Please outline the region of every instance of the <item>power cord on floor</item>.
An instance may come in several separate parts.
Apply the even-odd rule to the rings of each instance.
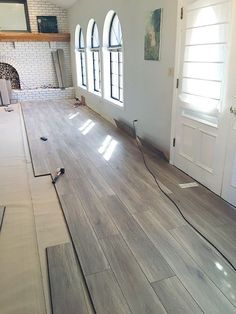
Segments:
[[[221,256],[231,267],[235,272],[236,270],[236,268],[226,256],[205,236],[187,219],[178,205],[163,189],[161,186],[152,170],[150,169],[146,161],[144,153],[141,146],[143,146],[142,145],[137,135],[136,131],[136,127],[135,124],[139,121],[137,120],[133,120],[133,126],[136,143],[139,150],[142,156],[143,161],[146,168],[155,181],[155,182],[159,189],[169,200],[176,208],[181,216],[189,226],[207,242],[218,252]]]

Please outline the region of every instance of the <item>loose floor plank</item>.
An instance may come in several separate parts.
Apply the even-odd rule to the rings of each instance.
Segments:
[[[88,314],[87,304],[86,304],[83,287],[80,276],[78,270],[78,266],[74,254],[73,248],[71,244],[67,243],[47,248],[47,256],[49,276],[52,306],[54,314]]]
[[[110,238],[104,239],[101,242],[112,269],[120,286],[133,313],[138,314],[148,313],[151,314],[162,313],[166,313],[165,309],[152,289],[143,273],[138,265],[124,241],[119,236],[115,236]]]
[[[198,314],[203,313],[203,312],[188,292],[183,286],[177,277],[173,277],[157,282],[151,284],[160,299],[165,308],[168,313],[173,314],[181,314],[185,313]]]
[[[96,309],[97,314],[111,314],[109,313],[116,314],[130,314],[131,312],[115,278],[112,272],[110,270],[98,273],[88,276],[86,278],[91,295],[94,304]]]
[[[2,227],[5,211],[6,207],[2,206],[0,206],[0,232]]]

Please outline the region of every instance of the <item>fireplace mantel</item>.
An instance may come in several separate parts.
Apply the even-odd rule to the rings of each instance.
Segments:
[[[13,32],[0,32],[0,42],[70,42],[70,34],[68,33],[41,33]]]

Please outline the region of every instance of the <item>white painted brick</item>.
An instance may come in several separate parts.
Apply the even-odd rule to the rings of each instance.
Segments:
[[[50,90],[48,91],[44,89],[43,91],[31,92],[30,89],[36,90],[41,87],[47,85],[52,85],[54,88],[58,86],[56,75],[51,53],[57,49],[64,49],[65,61],[66,83],[67,86],[72,86],[71,61],[70,44],[62,42],[52,42],[49,46],[49,42],[15,42],[15,44],[8,42],[0,42],[0,62],[8,63],[16,69],[20,78],[22,91],[21,92],[21,96],[16,96],[19,94],[13,92],[13,97],[15,101],[19,97],[25,98],[37,95],[40,97],[44,97],[48,94],[49,96],[62,94],[63,96],[68,94],[69,95],[73,94],[70,89],[63,92],[60,90],[56,91]],[[41,15],[56,15],[58,19],[59,32],[69,32],[67,11],[43,0],[27,0],[30,19],[31,29],[32,32],[37,32],[37,25],[36,16]]]
[[[46,15],[50,16],[52,15],[57,16],[58,26],[59,32],[69,32],[68,17],[67,10],[61,8],[55,5],[43,0],[29,0],[27,1],[28,5],[29,15],[30,19],[31,29],[32,32],[38,32],[37,22],[36,17],[42,15]]]
[[[23,89],[38,88],[44,85],[51,85],[57,87],[58,83],[56,77],[55,69],[52,60],[51,51],[58,49],[63,49],[65,56],[65,64],[66,78],[67,86],[72,86],[71,62],[70,55],[70,43],[55,43],[52,50],[47,43],[27,42],[16,42],[15,48],[11,43],[0,42],[0,62],[8,63],[14,67],[17,71],[20,77],[21,84]]]
[[[75,96],[75,91],[74,87],[70,87],[63,90],[59,89],[38,89],[25,91],[21,90],[13,90],[12,95],[12,103],[24,101],[33,100],[38,100],[59,99],[73,99]]]

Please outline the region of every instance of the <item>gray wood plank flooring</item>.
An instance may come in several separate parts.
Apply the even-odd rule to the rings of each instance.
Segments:
[[[65,244],[55,246],[46,248],[47,255],[48,267],[49,275],[52,306],[53,314],[89,314],[85,299],[84,292],[80,275],[79,275],[77,262],[75,258],[73,248],[69,242]]]
[[[103,200],[107,210],[113,218],[120,232],[131,250],[133,254],[139,262],[140,266],[150,282],[156,281],[173,276],[174,273],[163,257],[154,245],[149,239],[138,224],[129,213],[128,211],[118,198],[114,196],[110,196]]]
[[[155,294],[147,280],[127,246],[120,236],[115,236],[110,238],[104,239],[102,241],[102,246],[108,259],[119,284],[133,313],[139,314],[148,313],[166,313],[163,306]]]
[[[181,314],[185,313],[198,314],[203,312],[188,292],[184,287],[176,276],[169,278],[158,282],[152,283],[152,286],[159,297],[167,312],[171,314]]]
[[[71,194],[61,197],[62,204],[72,238],[77,252],[80,257],[80,261],[85,275],[93,274],[99,272],[109,269],[109,265],[102,250],[98,240],[92,227],[88,220],[81,203],[79,199],[74,194]]]
[[[175,208],[159,191],[152,178],[143,165],[142,157],[133,140],[87,107],[73,108],[69,101],[23,103],[22,107],[36,176],[55,172],[57,167],[64,167],[67,171],[58,181],[55,186],[62,205],[63,213],[97,313],[176,313],[183,308],[186,313],[197,313],[201,310],[205,313],[236,313],[235,304],[235,295],[236,275],[212,249],[188,227]],[[148,164],[156,174],[160,183],[168,190],[172,198],[177,201],[186,216],[193,224],[234,262],[236,258],[235,240],[236,210],[201,185],[197,188],[184,190],[179,187],[180,183],[192,182],[192,179],[145,148],[145,154]],[[49,137],[47,142],[39,141],[42,135]],[[85,129],[88,123],[92,124],[90,130]],[[219,264],[225,270],[221,272]]]
[[[136,214],[136,218],[149,237],[157,247],[186,288],[194,298],[205,313],[212,311],[212,313],[235,313],[235,308],[225,297],[220,290],[216,288],[216,287],[206,274],[204,270],[198,266],[198,265],[175,239],[164,229],[150,212]]]
[[[73,180],[72,183],[75,192],[80,199],[82,204],[89,219],[99,239],[107,237],[113,235],[118,234],[118,230],[112,220],[107,214],[101,199],[99,199],[89,183],[85,181],[81,178],[80,180]]]
[[[209,277],[225,295],[229,300],[233,304],[236,306],[236,297],[235,299],[236,283],[234,277],[235,273],[232,269],[218,253],[197,234],[188,226],[183,226],[185,227],[178,228],[171,231],[172,235],[178,240],[194,259],[202,268]]]

